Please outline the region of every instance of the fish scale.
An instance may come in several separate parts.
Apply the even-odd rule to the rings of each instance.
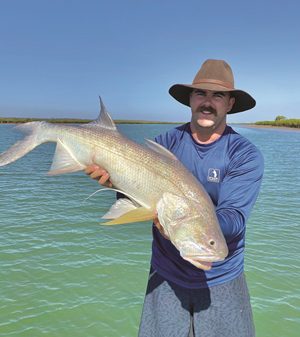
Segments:
[[[51,124],[44,122],[33,122],[22,125],[19,129],[28,134],[25,138],[17,143],[0,155],[0,166],[7,165],[27,154],[37,146],[46,142],[56,142],[57,144],[49,175],[60,174],[84,170],[88,165],[95,164],[101,166],[110,174],[110,179],[114,186],[111,190],[120,192],[126,197],[117,200],[102,218],[110,220],[104,224],[111,225],[152,220],[157,217],[167,236],[180,253],[182,257],[197,267],[206,270],[211,268],[212,262],[221,261],[225,259],[228,253],[228,249],[217,219],[212,201],[200,183],[180,162],[172,153],[158,144],[149,140],[146,141],[147,147],[134,142],[119,133],[113,121],[100,100],[101,110],[98,119],[91,123],[77,126]]]

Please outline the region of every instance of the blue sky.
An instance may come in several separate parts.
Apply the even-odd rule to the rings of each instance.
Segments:
[[[189,121],[190,110],[173,99],[168,93],[169,86],[176,83],[190,83],[204,60],[210,58],[226,60],[232,67],[235,77],[235,86],[250,93],[257,100],[257,106],[252,110],[230,116],[229,122],[250,122],[260,120],[273,120],[278,114],[291,118],[300,118],[300,26],[299,22],[300,4],[299,0],[253,1],[137,0],[81,0],[1,0],[0,8],[0,116],[37,117],[97,118],[98,110],[98,94],[102,97],[113,118],[173,121]]]

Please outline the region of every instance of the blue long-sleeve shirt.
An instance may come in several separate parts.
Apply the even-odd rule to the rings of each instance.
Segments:
[[[156,227],[153,227],[152,266],[156,271],[168,280],[185,287],[192,288],[200,288],[223,283],[236,278],[244,269],[244,255],[246,222],[258,195],[263,174],[263,158],[259,150],[248,140],[234,131],[231,127],[227,126],[222,136],[215,142],[208,144],[198,144],[191,135],[190,123],[175,128],[160,136],[156,137],[155,141],[170,150],[202,184],[210,196],[215,206],[218,219],[229,249],[229,253],[225,261],[213,263],[213,268],[208,271],[202,271],[183,259],[170,241],[165,239],[159,232]]]

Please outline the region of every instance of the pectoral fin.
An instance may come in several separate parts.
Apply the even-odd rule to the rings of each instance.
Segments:
[[[56,150],[54,155],[52,165],[48,173],[48,175],[54,175],[67,173],[79,171],[84,169],[84,166],[79,162],[78,161],[73,154],[63,142],[59,139],[58,138],[57,143]]]
[[[129,199],[125,198],[120,198],[113,204],[109,210],[102,218],[103,219],[114,219],[118,218],[127,213],[130,211],[135,210],[141,207],[133,203],[134,202]]]
[[[144,207],[140,207],[138,208],[130,211],[111,221],[104,223],[101,224],[104,225],[115,225],[129,223],[146,221],[154,219],[155,215],[155,213],[153,209],[149,209]]]

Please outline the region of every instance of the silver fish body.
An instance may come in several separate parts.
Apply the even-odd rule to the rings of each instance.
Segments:
[[[147,147],[136,143],[119,133],[101,101],[101,110],[99,118],[92,123],[76,126],[52,124],[44,122],[32,122],[21,125],[20,129],[28,133],[27,137],[17,143],[0,155],[0,166],[6,165],[20,158],[40,144],[47,142],[56,142],[57,145],[49,175],[53,175],[84,170],[88,165],[95,164],[101,166],[108,171],[115,190],[119,191],[129,197],[117,200],[108,212],[103,218],[111,220],[105,224],[117,224],[148,220],[152,219],[157,215],[165,233],[178,250],[183,258],[202,269],[210,269],[212,262],[224,260],[228,253],[228,249],[219,225],[211,199],[198,181],[180,162],[173,154],[161,146],[151,141],[146,141]]]

